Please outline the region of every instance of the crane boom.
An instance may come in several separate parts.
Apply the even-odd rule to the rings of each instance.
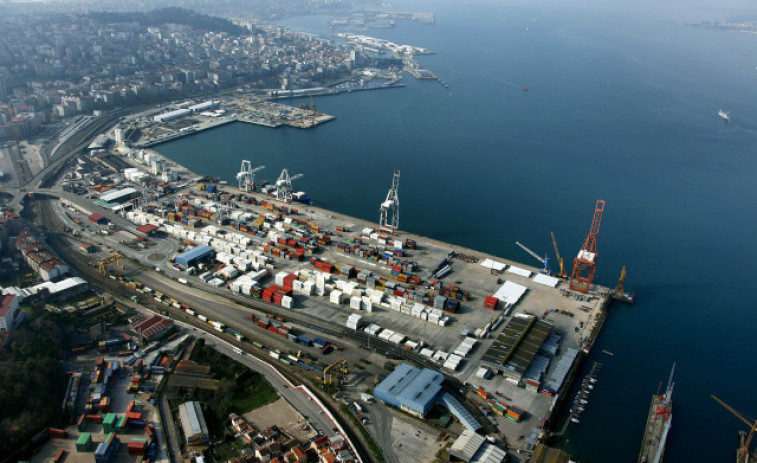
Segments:
[[[556,240],[556,238],[554,232],[551,232],[551,235],[556,257],[558,261],[560,269],[560,274],[558,275],[562,278],[567,278],[567,274],[564,269],[564,263],[563,259],[560,254]]]
[[[745,418],[742,414],[737,411],[713,394],[711,394],[711,398],[712,398],[748,426],[749,426],[750,430],[748,437],[743,447],[739,448],[738,455],[739,461],[748,461],[749,453],[749,449],[754,434],[757,429],[757,420],[751,422]]]
[[[516,244],[533,257],[543,264],[545,264],[545,259],[540,256],[530,249],[521,243],[517,241],[516,240]]]

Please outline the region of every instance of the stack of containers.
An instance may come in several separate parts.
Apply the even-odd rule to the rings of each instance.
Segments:
[[[135,456],[144,456],[146,452],[147,448],[148,442],[146,438],[132,438],[128,445],[128,455]]]
[[[358,296],[352,296],[350,299],[350,308],[356,310],[361,310],[362,302],[362,297]]]
[[[501,403],[495,402],[492,406],[492,410],[499,415],[502,416],[507,412],[508,407]]]
[[[105,415],[102,423],[103,427],[103,431],[107,433],[111,433],[116,431],[116,423],[117,417],[115,413],[109,413]]]
[[[499,302],[499,299],[493,296],[490,296],[485,299],[484,304],[484,308],[488,310],[492,310],[492,311],[496,310]]]
[[[477,343],[476,339],[468,337],[467,336],[455,350],[454,354],[461,357],[466,357]]]
[[[341,305],[343,301],[343,292],[339,290],[335,290],[330,293],[330,302],[334,304]]]
[[[377,335],[377,333],[381,331],[382,328],[378,325],[372,323],[367,327],[365,328],[364,332],[371,335]]]
[[[455,299],[449,299],[445,302],[444,307],[444,311],[451,313],[456,313],[459,311],[460,305],[460,301]]]
[[[446,302],[448,298],[445,296],[441,295],[434,297],[434,302],[433,307],[436,309],[443,309]]]
[[[524,417],[525,413],[525,411],[517,407],[510,405],[507,410],[507,414],[506,417],[513,421],[517,423],[518,422]]]
[[[119,440],[114,433],[109,433],[104,442],[100,444],[95,452],[95,459],[96,463],[109,463],[116,451],[119,445]]]
[[[76,449],[78,453],[88,452],[92,450],[93,442],[91,436],[91,434],[87,432],[82,432],[76,442]]]
[[[361,324],[361,322],[362,316],[357,314],[353,314],[348,317],[346,324],[347,328],[353,329],[354,330],[358,330]]]
[[[463,358],[457,355],[453,354],[448,356],[443,366],[443,367],[452,371],[456,371],[459,365]]]
[[[275,285],[279,286],[283,286],[284,284],[284,278],[289,275],[287,272],[281,271],[283,272],[278,272],[275,276]]]
[[[373,301],[368,297],[362,297],[361,300],[361,304],[360,309],[368,312],[372,312],[373,305]]]

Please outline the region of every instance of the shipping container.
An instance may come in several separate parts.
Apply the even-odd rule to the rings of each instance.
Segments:
[[[66,430],[57,428],[49,428],[49,433],[52,438],[57,438],[64,439],[68,437],[68,434]]]

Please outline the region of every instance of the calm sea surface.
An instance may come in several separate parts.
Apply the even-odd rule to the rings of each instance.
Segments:
[[[665,462],[732,461],[738,430],[745,426],[709,397],[713,392],[746,415],[756,416],[754,349],[756,318],[754,267],[757,262],[755,188],[757,158],[757,36],[689,28],[667,22],[625,18],[615,15],[484,7],[437,6],[433,2],[422,7],[438,14],[434,27],[401,21],[395,28],[372,31],[366,34],[428,48],[437,54],[419,59],[451,86],[405,78],[406,88],[317,98],[318,108],[338,119],[314,130],[269,129],[237,123],[161,145],[158,151],[198,172],[233,181],[242,159],[267,166],[257,178],[274,180],[283,167],[303,175],[294,189],[307,191],[318,205],[375,222],[395,168],[400,169],[401,228],[497,255],[539,265],[514,244],[517,239],[540,253],[552,252],[550,231],[554,230],[567,263],[577,252],[589,228],[596,199],[608,201],[599,237],[598,283],[613,286],[623,265],[628,266],[628,284],[639,296],[634,307],[615,306],[590,358],[604,365],[581,424],[570,426],[565,445],[583,462],[635,462],[650,399],[676,362],[675,412]],[[321,35],[330,34],[323,17],[290,19],[288,27]],[[731,112],[733,121],[728,125],[716,115],[721,106]]]

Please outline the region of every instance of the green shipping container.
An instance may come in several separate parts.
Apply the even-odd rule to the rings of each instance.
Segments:
[[[521,420],[520,419],[512,416],[513,415],[506,414],[508,415],[505,415],[507,418],[517,423]]]
[[[90,452],[93,444],[91,434],[87,432],[83,432],[79,437],[76,442],[76,449],[78,453],[84,452]]]

